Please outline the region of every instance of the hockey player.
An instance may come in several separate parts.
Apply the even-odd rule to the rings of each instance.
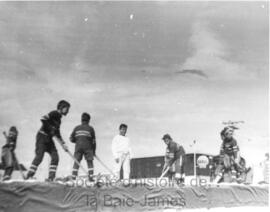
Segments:
[[[29,170],[27,174],[27,179],[33,177],[39,165],[42,161],[45,151],[51,156],[51,161],[49,171],[48,181],[53,181],[55,177],[59,159],[58,153],[54,143],[53,139],[58,139],[61,143],[64,149],[67,151],[67,147],[62,139],[60,131],[61,119],[63,115],[66,116],[69,111],[70,105],[66,100],[61,100],[57,106],[57,110],[52,111],[47,115],[43,116],[41,120],[42,125],[36,136],[36,142],[35,157]]]
[[[165,143],[167,145],[165,157],[165,162],[162,173],[163,172],[169,167],[170,167],[168,174],[169,175],[169,179],[171,179],[174,177],[177,183],[183,183],[184,181],[184,159],[185,151],[183,147],[172,140],[171,136],[169,134],[165,134],[162,138],[162,139]]]
[[[269,184],[269,153],[265,153],[265,157],[264,162],[263,160],[260,164],[260,167],[262,170],[263,181],[259,182],[261,183],[265,183]]]
[[[96,149],[96,140],[95,131],[93,127],[89,125],[89,124],[91,117],[88,113],[83,113],[81,117],[81,125],[76,126],[73,131],[70,137],[71,142],[76,144],[75,146],[75,150],[74,157],[78,160],[76,161],[81,162],[83,155],[87,162],[88,168],[89,181],[93,181],[93,176],[94,172],[93,161],[95,155]],[[75,162],[73,166],[72,177],[75,180],[78,174],[79,165]]]
[[[269,153],[266,153],[265,155],[265,159],[263,163],[263,172],[264,182],[268,183],[269,185]]]
[[[221,179],[222,178],[225,171],[227,172],[231,172],[231,177],[233,182],[237,180],[237,175],[241,175],[241,173],[245,170],[242,170],[243,168],[240,163],[240,159],[239,148],[237,144],[237,141],[233,138],[233,134],[235,127],[231,126],[230,127],[226,127],[221,131],[220,136],[221,134],[222,143],[220,151],[220,158],[219,163],[216,170],[216,177],[214,181],[214,183],[218,183]]]
[[[10,127],[8,135],[6,138],[6,143],[2,148],[2,155],[1,160],[2,158],[2,164],[4,165],[5,169],[3,180],[4,181],[11,179],[11,176],[14,168],[17,162],[16,159],[14,151],[15,151],[18,133],[18,132],[15,126],[11,126],[13,127]]]
[[[125,179],[129,179],[130,177],[130,156],[131,152],[130,145],[130,141],[126,134],[128,126],[125,124],[121,124],[119,127],[119,134],[114,137],[112,141],[112,151],[116,164],[115,170],[117,178],[120,179],[120,172],[122,165],[123,167],[123,178]]]

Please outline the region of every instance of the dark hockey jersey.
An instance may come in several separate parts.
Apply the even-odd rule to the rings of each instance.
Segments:
[[[12,137],[8,136],[7,139],[6,144],[1,148],[8,148],[12,151],[14,151],[16,147],[17,137]]]
[[[55,136],[61,139],[60,128],[62,115],[56,110],[55,111],[51,111],[48,115],[43,116],[41,120],[42,124],[42,126],[40,130],[43,133],[48,135],[52,137]]]
[[[229,139],[225,138],[222,143],[220,151],[220,155],[223,156],[225,155],[223,154],[226,154],[230,156],[235,156],[235,158],[237,153],[239,150],[239,146],[238,148],[237,141],[233,138]]]
[[[94,150],[95,152],[96,146],[96,138],[94,128],[88,124],[82,124],[75,127],[70,137],[70,141],[73,143],[76,143],[76,145],[84,146],[86,148],[90,148]]]
[[[171,142],[167,145],[165,157],[165,162],[171,165],[172,163],[185,154],[185,151],[183,147],[177,143],[173,141],[169,141]]]

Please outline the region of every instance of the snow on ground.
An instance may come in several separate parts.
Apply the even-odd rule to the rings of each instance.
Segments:
[[[248,212],[255,212],[253,211],[260,212],[269,212],[270,207],[260,207],[256,206],[252,207],[250,206],[248,207],[232,207],[230,208],[220,207],[208,209],[207,208],[195,209],[181,209],[181,211],[194,212],[243,212],[241,211]],[[166,209],[162,211],[165,212],[175,212],[180,210],[174,209]]]

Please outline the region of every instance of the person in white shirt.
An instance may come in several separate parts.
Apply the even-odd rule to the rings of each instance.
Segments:
[[[115,160],[116,164],[115,169],[116,175],[120,180],[120,172],[122,165],[123,167],[123,178],[125,179],[129,179],[130,177],[130,152],[131,154],[130,145],[130,141],[128,137],[126,136],[127,128],[128,128],[126,124],[121,124],[119,127],[119,134],[114,137],[112,141],[112,150],[113,156]]]
[[[269,153],[266,153],[265,155],[265,159],[261,164],[261,166],[263,170],[263,182],[269,184]]]

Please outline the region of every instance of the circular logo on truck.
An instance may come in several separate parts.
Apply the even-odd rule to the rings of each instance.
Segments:
[[[209,160],[207,156],[203,155],[202,155],[198,157],[197,162],[199,168],[207,168],[205,167],[209,164]]]

